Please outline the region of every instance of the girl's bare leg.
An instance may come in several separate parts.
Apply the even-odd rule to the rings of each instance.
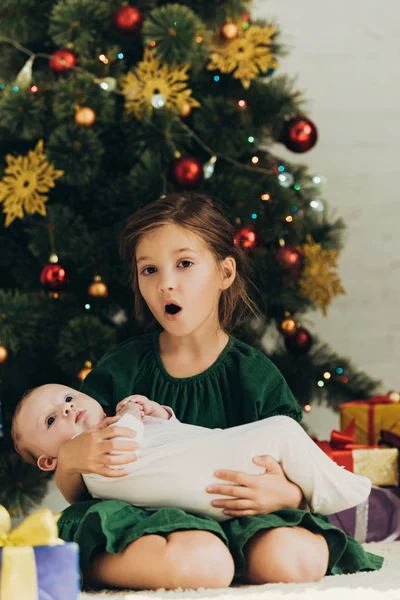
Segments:
[[[104,552],[93,559],[84,577],[84,585],[92,587],[109,587],[131,589],[174,589],[179,587],[188,589],[229,587],[234,575],[234,562],[228,549],[221,539],[211,532],[190,530],[170,533],[164,537],[160,535],[146,535],[132,542],[119,554]]]
[[[261,531],[254,535],[245,546],[246,570],[244,577],[245,581],[250,584],[281,583],[279,582],[305,583],[317,581],[323,578],[327,571],[329,555],[327,543],[322,535],[312,533],[302,527],[280,527],[266,531]]]

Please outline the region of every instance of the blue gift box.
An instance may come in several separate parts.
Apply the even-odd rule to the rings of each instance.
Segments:
[[[35,558],[38,586],[37,596],[38,600],[77,600],[80,589],[79,563],[79,554],[78,545],[74,543],[64,543],[66,544],[51,546],[33,546]],[[0,548],[0,579],[2,575],[2,561],[4,548]],[[13,594],[13,598],[1,598],[1,600],[25,600]],[[13,548],[13,552],[17,552],[19,548]],[[21,579],[25,574],[21,572]]]

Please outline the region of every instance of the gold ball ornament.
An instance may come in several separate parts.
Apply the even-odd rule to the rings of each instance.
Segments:
[[[90,127],[95,123],[96,119],[96,114],[94,110],[89,107],[81,107],[76,110],[75,116],[75,123],[80,126],[85,127]]]
[[[400,401],[400,392],[395,390],[390,390],[387,395],[392,402],[396,402],[399,403]]]
[[[0,364],[1,364],[5,363],[8,357],[8,351],[6,347],[4,345],[0,344]]]
[[[238,28],[236,24],[232,23],[226,23],[221,29],[222,36],[227,40],[232,40],[238,37]]]
[[[280,331],[285,335],[292,335],[296,333],[297,327],[296,321],[292,318],[290,317],[286,317],[280,321],[279,326]]]
[[[84,366],[79,372],[78,374],[78,378],[81,382],[84,381],[84,380],[91,371],[93,366],[91,361],[85,361]]]
[[[101,277],[97,275],[97,276],[94,277],[94,281],[92,282],[88,288],[88,294],[93,297],[98,297],[107,298],[108,296],[108,289],[107,285],[103,282],[102,283]]]

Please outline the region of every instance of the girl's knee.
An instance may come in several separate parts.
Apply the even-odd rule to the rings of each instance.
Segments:
[[[222,588],[229,587],[234,577],[234,564],[233,559],[226,545],[214,533],[203,531],[183,531],[171,533],[167,537],[168,542],[169,562],[174,570],[178,586],[189,589],[206,588]]]
[[[286,528],[282,527],[257,534],[248,544],[246,553],[247,557],[246,580],[250,583],[256,584],[271,583],[306,583],[318,581],[324,577],[328,566],[329,552],[327,544],[323,536],[315,534],[298,527]]]

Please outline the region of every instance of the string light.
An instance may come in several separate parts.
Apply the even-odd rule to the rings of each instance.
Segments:
[[[323,375],[324,379],[329,380],[331,377],[331,373],[329,372],[325,372]]]
[[[247,104],[245,100],[242,99],[238,101],[238,104],[240,108],[246,108],[247,106]]]
[[[343,372],[344,372],[342,368],[338,367],[336,370],[336,373],[339,375],[343,374]]]
[[[102,54],[98,56],[99,60],[105,64],[108,64],[109,63],[109,59],[103,54]]]
[[[312,200],[310,203],[310,207],[316,212],[320,213],[324,211],[324,205],[322,201],[320,200]]]
[[[290,215],[288,216],[287,216],[285,220],[290,223],[291,222],[293,221],[293,217]]]
[[[311,410],[311,406],[308,404],[304,406],[304,411],[306,412],[310,412]]]
[[[36,93],[38,91],[38,87],[35,85],[33,85],[30,89],[30,90],[32,93]]]
[[[271,198],[269,193],[265,193],[261,195],[261,199],[264,201],[269,201]]]
[[[91,305],[89,304],[85,304],[85,309],[87,310],[91,310]]]
[[[270,175],[272,170],[259,167],[250,166],[221,153],[216,152],[203,142],[193,130],[177,116],[175,118],[177,124],[192,138],[212,157],[220,158],[231,164],[236,166],[241,169]],[[116,79],[109,77],[100,79],[81,67],[74,65],[71,70],[83,73],[91,77],[94,82],[98,84],[100,88],[108,92],[112,92],[118,95],[126,97],[124,93],[116,88]],[[45,53],[34,53],[20,44],[15,40],[4,36],[0,36],[0,42],[11,44],[18,50],[30,56],[30,63],[33,63],[33,60],[39,57],[49,59],[53,56]],[[251,160],[254,166],[260,161],[256,155]],[[125,57],[122,51],[117,54],[118,59],[122,60]],[[220,75],[215,75],[213,79],[216,83],[220,81]],[[13,89],[14,93],[19,91],[19,87],[14,85]],[[108,60],[104,53],[98,57]],[[0,89],[7,87],[2,82]],[[250,140],[254,141],[253,135],[251,136]]]
[[[283,173],[278,174],[278,180],[281,186],[287,188],[291,187],[293,185],[294,179],[293,175],[287,172]]]
[[[253,136],[249,136],[248,138],[248,142],[250,143],[254,143],[255,139]]]
[[[296,191],[299,191],[301,188],[302,187],[298,184],[296,184],[293,186]]]
[[[280,172],[284,172],[285,171],[285,167],[283,165],[279,165],[278,167],[278,171]]]
[[[196,38],[196,42],[199,43],[201,43],[203,41],[203,37],[201,36],[197,36]]]
[[[150,47],[154,48],[157,44],[158,43],[154,40],[153,39],[150,43]]]
[[[254,212],[251,216],[252,219],[257,219],[258,215],[255,213]]]
[[[320,379],[317,383],[318,386],[320,387],[324,387],[325,383],[321,380]]]

